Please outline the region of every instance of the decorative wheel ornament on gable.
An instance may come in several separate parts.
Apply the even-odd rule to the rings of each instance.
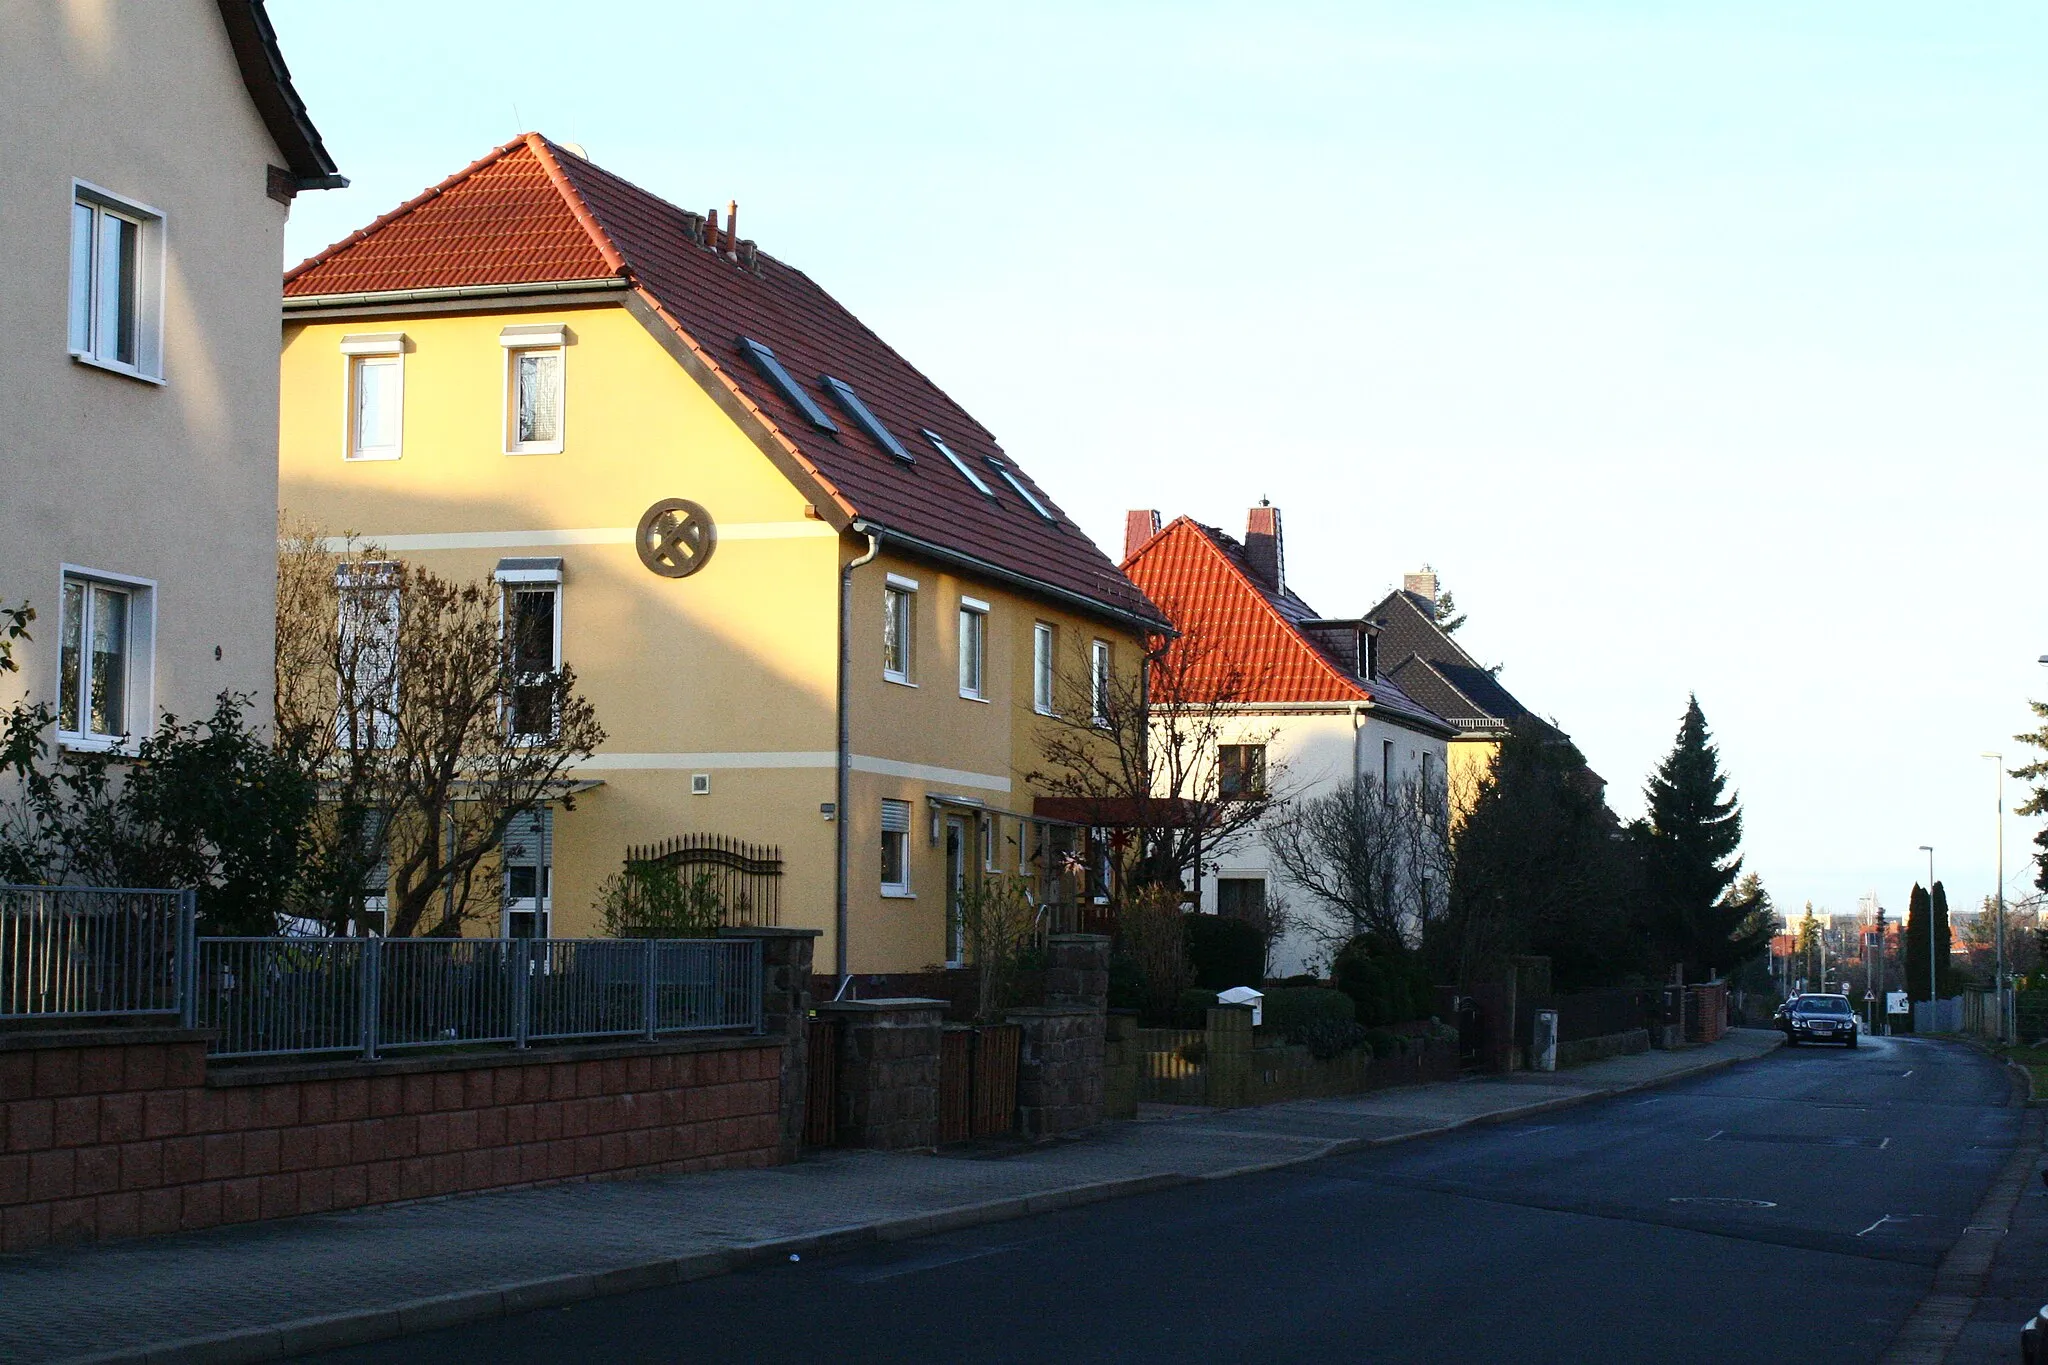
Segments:
[[[655,503],[644,513],[637,528],[636,549],[643,564],[656,575],[673,578],[687,577],[704,567],[717,547],[716,527],[708,511],[699,504],[686,499],[670,498]]]

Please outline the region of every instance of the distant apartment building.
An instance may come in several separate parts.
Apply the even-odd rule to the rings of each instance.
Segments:
[[[0,675],[0,702],[28,696],[52,708],[61,747],[118,751],[150,732],[163,714],[202,715],[223,690],[252,695],[259,720],[270,715],[276,556],[277,312],[285,220],[296,192],[344,184],[296,93],[259,0],[150,0],[146,3],[10,3],[0,8],[0,385],[7,416],[0,438],[0,604],[28,601],[38,614],[31,641],[17,647],[18,674]]]

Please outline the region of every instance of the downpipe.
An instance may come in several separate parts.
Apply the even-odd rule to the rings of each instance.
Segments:
[[[849,863],[850,859],[848,816],[851,753],[850,734],[850,646],[853,570],[874,561],[881,547],[881,535],[856,523],[854,529],[868,540],[866,552],[844,563],[840,577],[837,707],[836,781],[834,816],[836,827],[835,923],[835,970],[839,980],[834,999],[844,999],[850,984],[848,946]]]

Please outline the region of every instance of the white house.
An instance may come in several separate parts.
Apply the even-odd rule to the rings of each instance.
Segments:
[[[1364,776],[1391,793],[1414,783],[1426,790],[1441,791],[1452,727],[1378,671],[1376,626],[1370,619],[1322,617],[1286,584],[1280,510],[1263,504],[1251,509],[1243,542],[1184,516],[1162,527],[1156,510],[1131,511],[1127,519],[1124,571],[1183,633],[1236,678],[1230,693],[1239,742],[1226,732],[1217,766],[1223,797],[1235,786],[1262,790],[1268,772],[1285,772],[1284,792],[1297,799],[1328,793]],[[1316,913],[1311,897],[1282,874],[1261,832],[1253,832],[1205,863],[1200,887],[1203,911],[1255,918],[1277,899],[1299,922],[1275,944],[1267,969],[1277,977],[1326,967],[1330,948],[1304,921]],[[1448,888],[1416,888],[1439,896]]]

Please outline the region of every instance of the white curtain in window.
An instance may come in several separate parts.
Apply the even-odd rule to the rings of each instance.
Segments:
[[[517,355],[518,394],[518,440],[522,443],[552,443],[560,440],[562,354],[558,351],[529,351]]]

